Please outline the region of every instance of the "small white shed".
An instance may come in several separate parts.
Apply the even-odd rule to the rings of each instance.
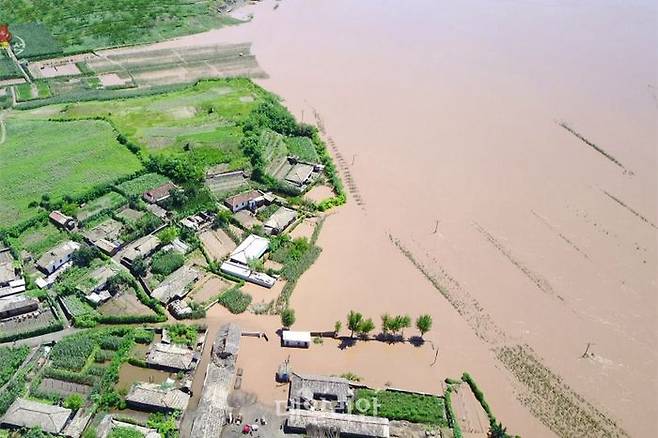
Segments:
[[[311,343],[311,337],[310,332],[304,331],[291,331],[287,330],[282,332],[282,343],[284,347],[309,348]]]

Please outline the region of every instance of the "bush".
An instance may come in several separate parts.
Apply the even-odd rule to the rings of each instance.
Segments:
[[[182,345],[193,346],[196,344],[198,332],[197,327],[192,325],[180,324],[173,324],[165,326],[173,343]]]
[[[179,268],[184,264],[184,256],[176,251],[171,250],[164,252],[158,252],[153,256],[151,264],[151,271],[153,274],[167,276]]]
[[[7,347],[0,347],[0,387],[2,387],[15,373],[27,357],[30,351],[28,347],[24,346],[15,348]]]
[[[248,307],[251,303],[252,299],[251,295],[243,293],[238,287],[234,287],[223,293],[219,298],[218,302],[228,309],[231,313],[236,314],[243,313]]]
[[[84,401],[82,397],[79,394],[75,393],[71,394],[65,399],[63,404],[65,408],[70,409],[76,411],[81,408],[82,405]]]

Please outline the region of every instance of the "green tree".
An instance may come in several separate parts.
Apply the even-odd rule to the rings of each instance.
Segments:
[[[421,338],[428,332],[431,330],[432,324],[432,319],[431,315],[427,314],[423,314],[418,317],[416,321],[416,326],[418,330],[419,330],[421,334]]]
[[[386,337],[391,329],[391,324],[392,320],[391,316],[387,313],[381,314],[382,332]]]
[[[501,424],[503,423],[493,421],[490,426],[489,435],[490,438],[506,438],[510,436],[506,433],[506,428]]]
[[[358,331],[359,335],[364,337],[368,335],[375,327],[375,325],[371,318],[362,321],[361,322],[358,327]]]
[[[282,311],[281,316],[281,321],[282,325],[286,328],[289,328],[295,323],[296,319],[295,313],[294,309],[290,308],[287,308]]]
[[[338,336],[338,334],[342,328],[342,322],[340,321],[336,321],[334,326],[334,330],[335,336]]]
[[[213,221],[212,227],[215,229],[222,228],[227,228],[230,223],[232,215],[229,210],[221,209],[216,215]]]
[[[146,275],[148,268],[147,264],[145,260],[141,255],[133,260],[132,267],[133,272],[137,275],[141,277],[145,275]]]
[[[164,245],[166,245],[172,242],[178,237],[178,231],[175,227],[171,226],[170,226],[166,228],[157,233],[157,236]]]
[[[75,265],[81,267],[85,267],[89,266],[92,262],[98,255],[98,253],[96,249],[85,244],[84,243],[81,247],[72,254],[72,260]]]
[[[347,318],[347,327],[351,332],[350,337],[353,338],[354,336],[354,332],[358,331],[360,325],[363,319],[363,315],[361,313],[353,311],[349,311]]]
[[[68,396],[64,401],[64,407],[68,409],[74,410],[78,411],[77,410],[81,408],[84,401],[82,397],[78,394],[77,393],[73,393]]]

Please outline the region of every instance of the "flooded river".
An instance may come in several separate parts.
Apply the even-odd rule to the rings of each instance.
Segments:
[[[601,429],[639,437],[658,436],[657,422],[657,198],[657,63],[656,3],[648,1],[498,1],[286,0],[275,10],[270,0],[252,8],[256,18],[248,24],[164,43],[176,47],[200,43],[251,41],[259,64],[271,77],[259,83],[283,97],[295,115],[309,122],[321,121],[342,159],[344,173],[352,176],[350,202],[326,220],[319,242],[324,254],[299,283],[292,298],[299,329],[330,329],[353,308],[378,321],[381,313],[433,314],[434,328],[427,336],[440,351],[433,367],[431,352],[367,344],[344,350],[327,346],[293,354],[295,368],[310,372],[354,372],[376,387],[387,384],[439,392],[442,379],[468,371],[477,379],[495,413],[512,432],[531,437],[581,435],[571,424],[551,415],[557,407],[532,382],[549,379],[572,400],[580,395],[592,405],[582,408],[609,418]],[[256,347],[251,339],[242,358],[245,369],[244,385],[268,403],[280,395],[271,378],[284,353],[275,353],[265,371],[262,358],[270,347]],[[278,321],[245,315],[243,323],[248,328],[274,330]],[[542,376],[530,378],[516,365],[531,356]],[[210,311],[211,328],[231,318],[221,310]],[[508,355],[525,344],[523,356]]]

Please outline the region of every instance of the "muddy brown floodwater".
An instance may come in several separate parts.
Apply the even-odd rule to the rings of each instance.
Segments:
[[[432,313],[435,327],[427,336],[440,350],[435,367],[424,349],[366,344],[342,350],[328,344],[292,355],[295,368],[311,372],[355,372],[368,383],[440,391],[441,379],[468,371],[475,377],[497,415],[512,432],[528,436],[657,436],[657,192],[656,3],[651,1],[502,1],[284,0],[276,10],[270,0],[252,8],[256,18],[248,24],[162,43],[178,47],[202,43],[251,41],[259,64],[271,77],[259,83],[283,97],[295,115],[310,123],[320,119],[341,158],[343,173],[351,175],[349,203],[327,218],[318,244],[325,249],[316,264],[301,279],[292,297],[298,328],[329,329],[352,308],[378,320],[381,313]],[[247,340],[241,355],[245,385],[267,403],[281,395],[271,378],[277,364],[287,353]],[[239,318],[247,328],[274,330],[278,322],[254,315]],[[232,318],[215,307],[210,313],[211,327]]]

